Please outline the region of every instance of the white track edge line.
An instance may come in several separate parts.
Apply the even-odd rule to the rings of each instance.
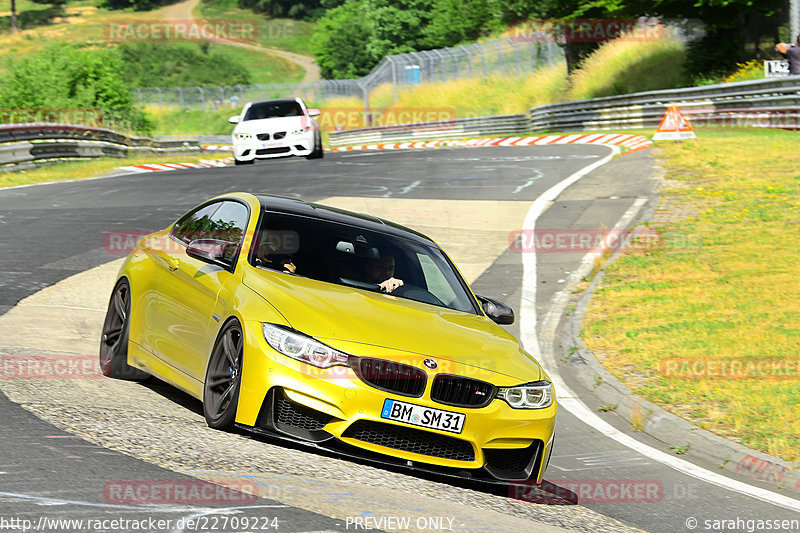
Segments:
[[[589,426],[621,444],[679,472],[728,490],[742,494],[789,510],[800,511],[800,501],[762,488],[752,486],[706,469],[665,453],[641,442],[613,427],[588,408],[562,380],[550,354],[547,361],[552,363],[546,367],[551,378],[559,391],[558,404]],[[523,275],[522,298],[520,309],[520,335],[524,348],[538,360],[544,363],[539,344],[539,340],[536,331],[536,256],[534,252],[523,253]],[[581,169],[544,192],[530,207],[525,219],[523,231],[533,232],[539,216],[546,210],[550,203],[568,187],[590,172],[608,162],[621,152],[620,147],[613,145],[605,145],[611,149],[612,153],[600,160]],[[587,254],[581,262],[593,261],[593,254]]]

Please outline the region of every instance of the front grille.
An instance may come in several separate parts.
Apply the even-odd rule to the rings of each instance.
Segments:
[[[262,134],[257,134],[256,136],[258,140],[265,141],[270,140],[270,134],[268,133],[260,133]]]
[[[466,441],[443,435],[397,425],[365,420],[359,420],[348,427],[341,437],[354,439],[376,445],[417,454],[459,461],[474,461],[475,457],[472,445]]]
[[[329,423],[332,418],[331,416],[298,404],[289,401],[280,394],[276,397],[274,419],[277,424],[286,425],[309,431],[317,431],[321,430]]]
[[[479,408],[488,405],[492,400],[496,392],[494,386],[486,382],[465,377],[446,374],[439,374],[434,379],[431,391],[431,399],[446,405],[473,408]]]
[[[278,132],[274,133],[273,137],[275,140],[279,140],[284,138],[286,136],[286,132],[285,131],[283,132]]]
[[[411,397],[421,397],[425,389],[427,379],[427,375],[423,370],[409,365],[381,359],[361,357],[355,360],[352,366],[357,375],[366,383],[380,390]]]
[[[269,148],[261,149],[256,150],[256,155],[269,155],[273,154],[290,152],[291,149],[288,147],[277,147],[273,148]]]

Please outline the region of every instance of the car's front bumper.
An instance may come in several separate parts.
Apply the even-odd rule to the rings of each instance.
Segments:
[[[293,156],[307,156],[313,152],[315,141],[315,133],[311,131],[298,135],[287,134],[285,138],[278,140],[261,141],[253,137],[249,139],[238,139],[234,137],[232,141],[235,160],[244,161],[250,161],[256,159],[266,159]]]
[[[486,407],[468,408],[443,405],[430,399],[430,389],[434,372],[430,372],[425,391],[421,397],[409,397],[377,389],[362,381],[351,368],[339,367],[323,370],[295,361],[272,350],[263,339],[259,328],[245,328],[258,334],[248,338],[236,422],[257,431],[265,432],[362,457],[384,457],[386,462],[425,469],[445,470],[454,475],[507,482],[524,479],[540,483],[549,459],[553,442],[556,407],[555,401],[549,408],[535,410],[513,409],[502,400],[494,399]],[[387,398],[416,405],[465,414],[463,429],[459,434],[414,426],[381,418],[382,406]]]

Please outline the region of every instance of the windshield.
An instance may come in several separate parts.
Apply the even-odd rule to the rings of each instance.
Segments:
[[[390,235],[350,225],[293,215],[266,212],[262,218],[250,255],[250,262],[255,266],[279,271],[362,290],[390,293],[395,296],[466,312],[477,314],[473,299],[467,291],[465,284],[440,249]],[[380,286],[389,280],[395,280],[389,290]]]
[[[285,117],[290,117],[303,116],[302,109],[298,101],[288,101],[261,102],[252,104],[245,115],[244,121]]]

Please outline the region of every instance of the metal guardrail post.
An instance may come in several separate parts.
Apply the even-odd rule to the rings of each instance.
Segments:
[[[478,43],[473,43],[473,45],[472,46],[477,48],[481,56],[481,60],[482,78],[486,78],[487,75],[485,58],[484,54],[483,49]]]
[[[460,70],[458,64],[458,58],[452,48],[445,48],[444,50],[450,55],[453,60],[453,62],[455,73],[455,79],[460,79]]]
[[[438,58],[440,66],[441,77],[441,81],[446,81],[446,70],[445,72],[446,65],[445,56],[438,50],[434,49],[429,51]]]
[[[518,77],[521,75],[520,66],[519,53],[515,41],[509,37],[506,38],[511,45],[514,51],[516,73]]]
[[[398,103],[397,80],[397,73],[395,59],[391,56],[387,56],[387,58],[391,64],[392,79],[393,95],[393,99],[394,103]]]
[[[468,47],[464,45],[460,45],[460,48],[463,49],[467,56],[467,63],[468,67],[469,77],[471,79],[473,78],[472,61],[472,55]]]
[[[496,41],[492,40],[493,41],[489,41],[494,45],[497,50],[498,56],[498,69],[501,75],[503,74],[502,55],[501,49]]]

